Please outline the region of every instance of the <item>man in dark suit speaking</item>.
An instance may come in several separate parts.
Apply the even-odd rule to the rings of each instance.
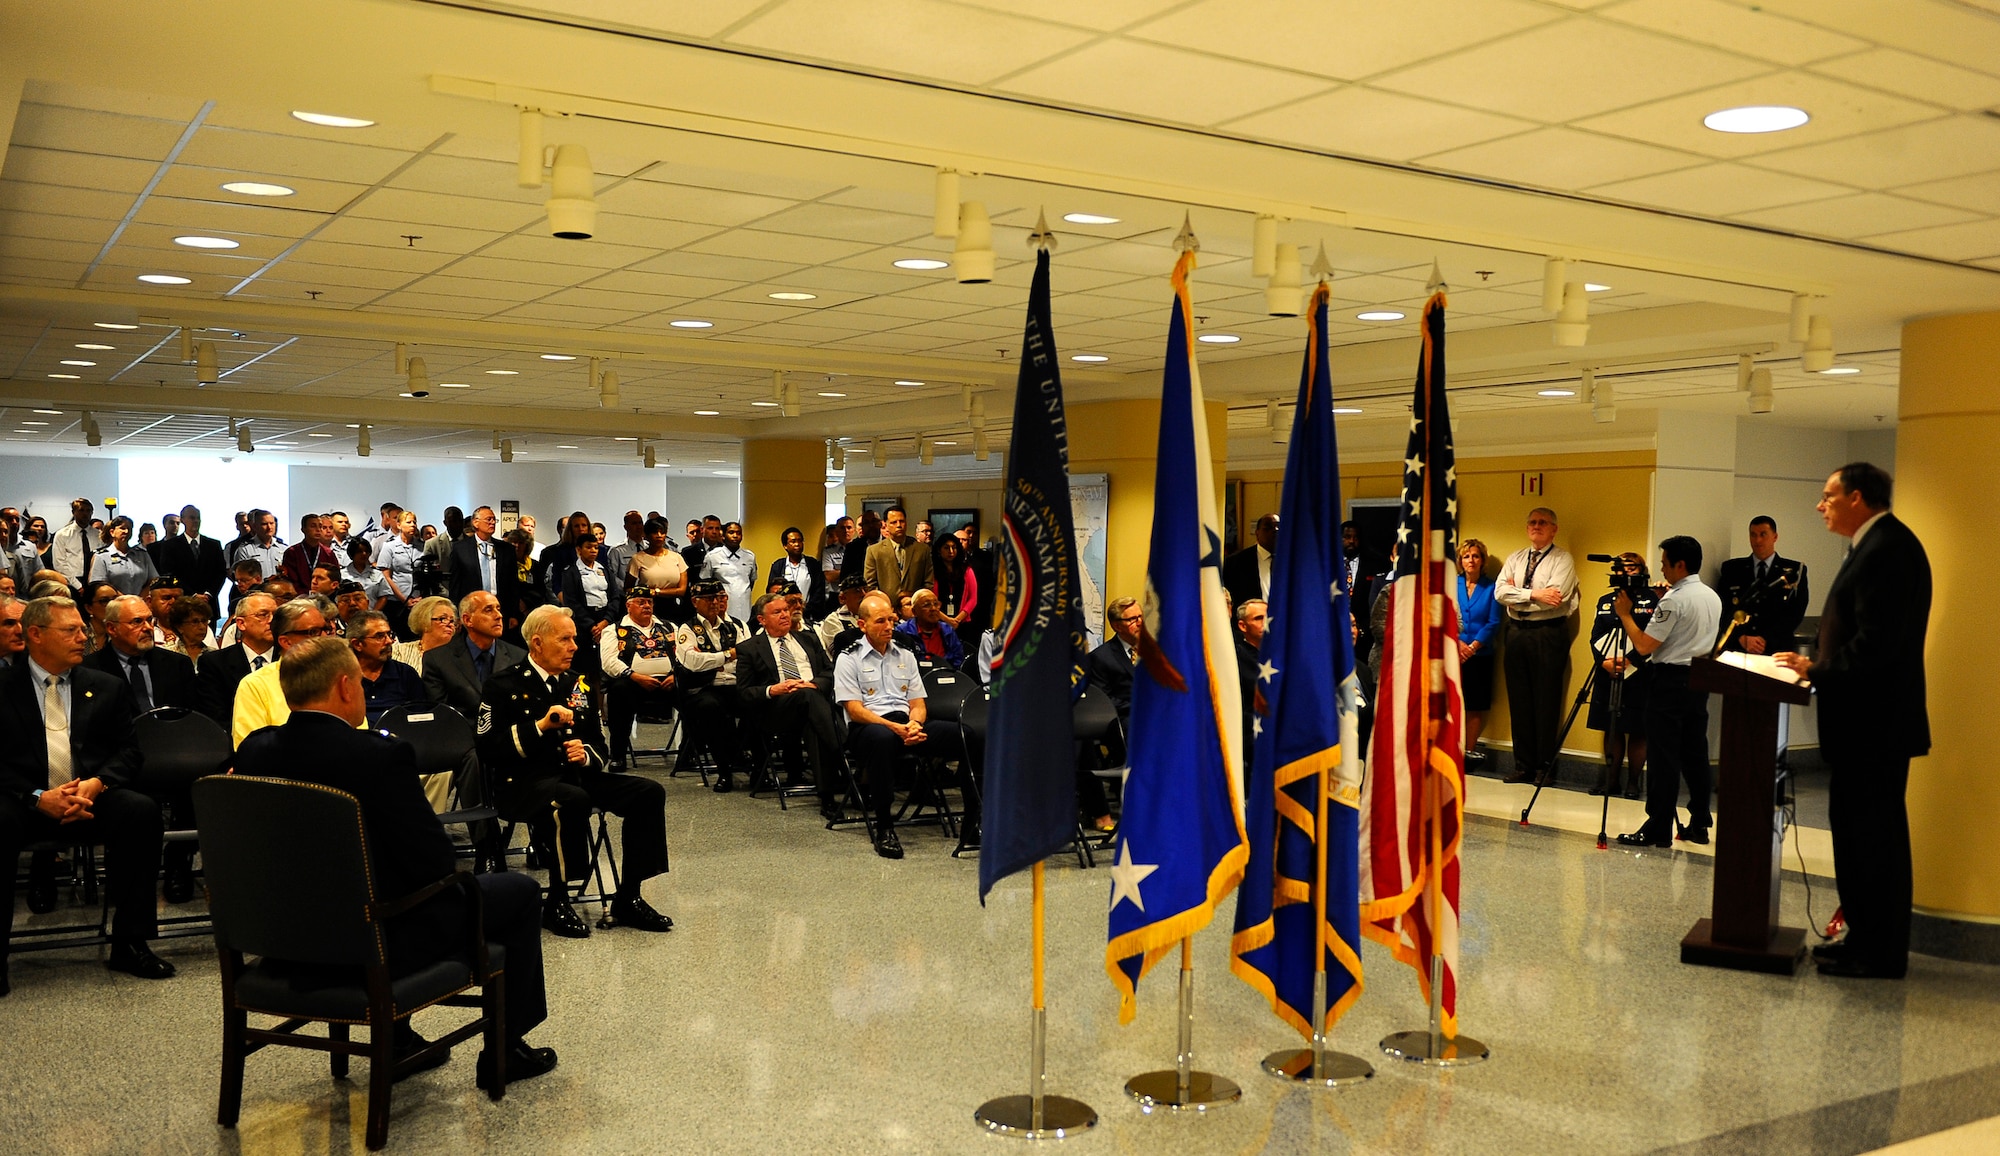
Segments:
[[[1901,978],[1906,974],[1912,903],[1912,867],[1905,795],[1911,758],[1928,752],[1930,745],[1924,666],[1924,645],[1932,593],[1931,570],[1922,544],[1890,511],[1892,479],[1869,463],[1850,463],[1828,478],[1818,508],[1829,530],[1850,539],[1849,553],[1825,597],[1815,658],[1783,652],[1775,660],[1807,678],[1818,697],[1821,752],[1830,769],[1829,814],[1838,890],[1850,930],[1842,943],[1814,948],[1821,974],[1866,978]]]
[[[366,700],[359,664],[347,642],[334,636],[301,641],[286,652],[279,677],[290,715],[283,725],[259,730],[246,738],[236,754],[236,773],[317,783],[348,793],[358,800],[366,832],[371,876],[378,895],[390,902],[452,874],[458,868],[451,841],[422,791],[413,746],[384,732],[365,730]],[[556,1065],[555,1050],[528,1046],[524,1035],[547,1018],[539,920],[539,888],[531,877],[510,871],[477,875],[484,938],[505,949],[505,1019],[508,1041],[506,1075],[509,1082],[544,1074]],[[393,976],[407,975],[465,950],[464,895],[448,890],[387,924],[386,955]],[[491,1081],[491,1059],[482,1053],[475,1076],[481,1088]],[[410,1034],[398,1042],[401,1051],[422,1046],[421,1038]]]

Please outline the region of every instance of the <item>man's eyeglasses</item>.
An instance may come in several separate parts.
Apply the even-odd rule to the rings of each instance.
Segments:
[[[1143,622],[1143,614],[1125,616],[1115,620],[1122,624],[1130,624]]]
[[[331,625],[322,625],[315,628],[300,628],[282,632],[281,637],[292,637],[303,636],[307,637],[328,636],[336,633]]]

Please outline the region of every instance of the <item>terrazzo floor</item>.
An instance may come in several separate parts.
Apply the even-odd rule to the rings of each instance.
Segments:
[[[1102,960],[1109,875],[1058,857],[1049,867],[1049,1087],[1095,1106],[1102,1124],[1061,1148],[1126,1153],[1855,1153],[1947,1131],[2000,1112],[2000,995],[1995,968],[1915,956],[1906,983],[1773,977],[1680,966],[1677,941],[1709,906],[1711,860],[1678,852],[1597,851],[1588,835],[1474,816],[1466,837],[1462,1027],[1493,1047],[1490,1063],[1445,1074],[1391,1061],[1375,1050],[1382,1035],[1425,1023],[1413,972],[1366,945],[1367,992],[1337,1030],[1337,1045],[1374,1061],[1378,1077],[1355,1089],[1315,1093],[1261,1075],[1258,1060],[1298,1040],[1227,967],[1227,909],[1197,940],[1197,1063],[1243,1084],[1243,1101],[1202,1115],[1142,1114],[1121,1090],[1128,1076],[1174,1063],[1172,961],[1142,982],[1137,1022],[1121,1028]],[[649,899],[678,922],[666,936],[611,929],[580,942],[546,938],[552,1019],[532,1039],[560,1050],[561,1067],[490,1102],[472,1087],[473,1049],[396,1087],[389,1151],[601,1153],[1005,1153],[1022,1143],[981,1133],[970,1114],[983,1099],[1026,1090],[1029,881],[1017,876],[978,905],[975,861],[950,859],[950,841],[930,827],[906,830],[904,862],[879,860],[858,831],[824,832],[809,806],[782,813],[773,800],[710,793],[683,777],[667,781],[674,872],[648,886]],[[331,1082],[322,1056],[280,1049],[251,1056],[239,1129],[214,1125],[219,1039],[217,970],[206,938],[164,942],[181,976],[153,985],[104,971],[92,949],[16,956],[12,996],[0,1001],[0,1151],[47,1153],[361,1153],[364,1084]],[[1783,886],[1786,922],[1804,923],[1804,889],[1791,874]],[[1821,920],[1833,899],[1823,878],[1814,891]],[[429,1035],[454,1012],[419,1017]]]

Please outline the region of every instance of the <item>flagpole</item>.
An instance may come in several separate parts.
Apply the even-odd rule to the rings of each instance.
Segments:
[[[1160,1108],[1201,1112],[1211,1107],[1241,1100],[1241,1087],[1228,1078],[1193,1068],[1193,990],[1194,976],[1190,936],[1181,940],[1181,963],[1178,998],[1178,1044],[1176,1069],[1147,1072],[1131,1078],[1125,1086],[1126,1092],[1147,1112]]]
[[[1037,861],[1032,868],[1031,942],[1032,960],[1031,1001],[1031,1035],[1029,1091],[1026,1095],[1002,1096],[986,1102],[975,1111],[975,1120],[993,1133],[1029,1139],[1061,1139],[1092,1128],[1099,1121],[1095,1110],[1078,1100],[1046,1094],[1045,1052],[1046,1040],[1045,976],[1045,895],[1044,864]]]

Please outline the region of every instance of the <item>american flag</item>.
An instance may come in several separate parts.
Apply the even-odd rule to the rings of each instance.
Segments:
[[[1441,1000],[1445,1036],[1456,1037],[1460,841],[1463,827],[1463,701],[1459,679],[1458,610],[1446,563],[1456,552],[1455,470],[1445,386],[1445,297],[1441,287],[1424,306],[1422,351],[1415,388],[1405,466],[1402,517],[1398,533],[1363,800],[1360,863],[1363,933],[1415,968],[1427,1003],[1431,1001],[1431,957],[1444,958]]]

